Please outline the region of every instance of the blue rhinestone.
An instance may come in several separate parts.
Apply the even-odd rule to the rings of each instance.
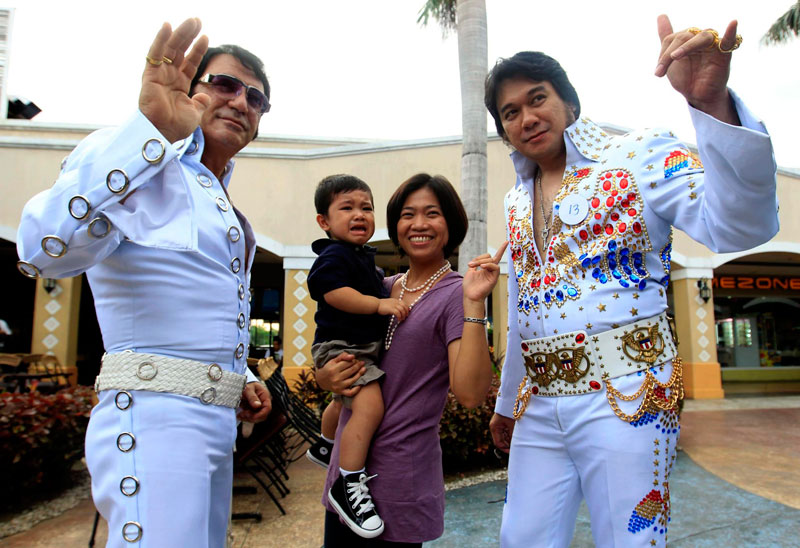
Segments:
[[[620,252],[621,255],[626,255],[626,256],[630,254],[630,249],[628,248],[622,248]]]
[[[533,299],[533,304],[536,306],[538,306],[539,302],[539,300],[538,296],[535,296]]]
[[[599,268],[594,268],[592,272],[592,276],[595,278],[599,278],[599,277],[601,273],[601,269]]]
[[[589,268],[591,265],[591,259],[589,258],[584,258],[581,264],[583,268]]]
[[[615,279],[619,279],[618,280],[622,278],[622,275],[619,270],[615,269],[612,271],[612,275]]]
[[[564,299],[564,295],[562,291],[560,290],[559,289],[556,293],[556,297],[559,301],[563,301]]]
[[[631,272],[629,275],[630,280],[635,283],[638,283],[640,280],[640,278],[636,275]]]
[[[546,303],[548,303],[552,300],[551,299],[550,293],[545,293],[544,298]]]
[[[641,280],[639,283],[638,288],[639,286],[639,290],[644,290],[646,286],[647,285],[646,280]]]
[[[614,260],[616,260],[616,253],[612,251],[607,254],[607,257],[609,261]]]
[[[617,249],[617,243],[615,240],[611,240],[608,244],[608,249],[613,252],[614,251]]]
[[[620,285],[625,288],[627,288],[631,285],[625,280],[621,280],[623,279],[619,280]]]
[[[587,257],[587,254],[586,253],[579,255],[579,260],[582,260]]]
[[[632,254],[632,257],[635,259],[641,260],[642,258],[642,253],[640,252],[636,252]]]
[[[636,270],[641,276],[646,276],[648,275],[647,271],[643,268],[637,267]]]
[[[602,256],[601,255],[597,255],[592,258],[592,264],[597,264],[602,260]]]
[[[570,297],[576,297],[578,293],[576,289],[574,288],[571,288],[567,289],[567,292]]]
[[[625,265],[624,267],[623,265],[623,271],[629,276],[631,275],[633,271],[632,270],[629,266]]]
[[[600,276],[599,281],[604,284],[608,282],[609,281],[608,276],[604,273],[603,272]]]
[[[609,260],[608,263],[609,268],[612,269],[612,270],[617,268],[617,261],[615,260]]]
[[[628,265],[630,262],[630,260],[628,256],[623,254],[620,258],[620,263],[623,265]]]

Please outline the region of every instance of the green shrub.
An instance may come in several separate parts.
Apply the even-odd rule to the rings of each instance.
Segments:
[[[47,395],[36,392],[24,393],[0,393],[0,500],[14,500],[22,491],[48,489],[63,486],[70,476],[69,471],[74,462],[83,455],[85,434],[92,406],[92,388],[83,386],[75,386]]]

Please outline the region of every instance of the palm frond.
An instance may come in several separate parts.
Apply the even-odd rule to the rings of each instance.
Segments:
[[[760,41],[766,45],[773,45],[788,42],[792,37],[792,35],[796,36],[800,35],[800,0],[798,0],[793,6],[774,23]]]
[[[418,16],[417,23],[423,26],[427,26],[431,18],[438,22],[444,35],[446,35],[456,28],[456,10],[457,0],[427,0],[425,4],[420,10]]]

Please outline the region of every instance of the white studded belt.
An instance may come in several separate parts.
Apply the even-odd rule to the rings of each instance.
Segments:
[[[158,355],[127,351],[119,353],[107,354],[103,355],[101,371],[95,382],[95,390],[99,392],[105,390],[142,390],[183,395],[198,398],[202,403],[237,408],[246,382],[247,376],[224,370],[216,363],[209,364],[192,360],[173,358]]]
[[[550,337],[521,341],[521,347],[527,375],[523,382],[534,396],[561,396],[585,394],[600,390],[605,381],[673,360],[678,354],[666,312],[656,316],[640,320],[618,328],[590,335],[583,331],[575,331]],[[520,393],[525,389],[521,384]]]

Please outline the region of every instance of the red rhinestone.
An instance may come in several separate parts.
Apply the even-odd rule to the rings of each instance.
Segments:
[[[628,211],[629,216],[633,217],[634,216],[637,214],[637,210],[633,208],[630,208]]]
[[[611,193],[612,196],[617,196],[618,192],[617,190],[613,190]]]
[[[614,205],[615,201],[613,197],[609,197],[606,201],[606,205],[609,207],[611,207]]]
[[[592,229],[595,234],[600,234],[602,231],[602,227],[598,224],[594,224],[596,225],[593,225]]]
[[[627,197],[628,197],[628,200],[633,201],[636,199],[636,194],[634,193],[629,193]]]
[[[619,213],[615,212],[614,211],[611,215],[611,220],[614,221],[618,221],[620,216],[619,217]]]
[[[610,190],[611,186],[611,182],[607,180],[603,183],[603,189],[606,191]]]
[[[642,230],[641,225],[639,222],[635,222],[632,226],[635,233],[639,234],[641,231]]]
[[[578,344],[583,343],[585,339],[585,337],[583,333],[579,333],[576,337],[575,339]]]
[[[529,349],[528,345],[524,342],[522,344],[521,342],[521,347],[524,352],[527,352]]]
[[[621,207],[623,208],[627,208],[630,207],[630,202],[627,200],[623,200],[621,203]]]
[[[532,392],[535,396],[536,395],[539,393],[539,387],[537,386],[533,386],[532,388]]]
[[[607,224],[605,228],[606,233],[610,235],[614,232],[613,226],[611,224]]]
[[[586,240],[588,238],[588,234],[586,230],[581,230],[579,233],[579,235],[582,240]]]
[[[600,213],[596,213],[595,216],[595,218],[599,220],[600,218],[601,220],[602,216]]]
[[[624,177],[624,172],[620,171],[619,170],[616,174],[617,177],[620,178]]]
[[[595,390],[599,390],[601,387],[600,383],[596,381],[593,380],[589,382],[590,387]]]
[[[627,227],[626,223],[622,222],[621,221],[618,225],[618,231],[621,233],[625,232],[625,231]]]
[[[628,185],[628,180],[626,179],[622,179],[619,185],[621,189],[622,188],[625,189]]]
[[[599,207],[600,203],[600,202],[599,198],[596,197],[592,199],[591,204],[593,208],[595,208]]]

